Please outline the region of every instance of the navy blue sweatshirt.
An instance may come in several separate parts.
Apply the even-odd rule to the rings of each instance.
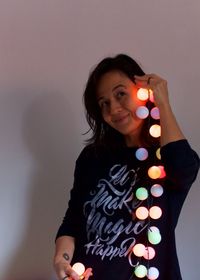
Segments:
[[[137,148],[124,147],[114,152],[101,148],[97,153],[94,147],[88,146],[83,149],[76,162],[74,177],[74,182],[67,211],[55,238],[66,235],[75,237],[75,251],[71,263],[82,262],[85,266],[93,268],[93,276],[89,279],[102,280],[124,280],[139,279],[134,272],[139,265],[144,265],[148,275],[150,268],[155,267],[159,275],[157,279],[162,280],[182,280],[177,255],[175,241],[175,230],[182,206],[190,188],[197,175],[199,167],[199,157],[191,148],[186,139],[166,144],[160,149],[161,161],[156,156],[156,148],[148,148],[148,158],[143,161],[138,160],[135,155]],[[149,210],[154,206],[158,206],[162,212],[161,217],[154,219],[149,216],[145,219],[139,219],[136,214],[137,209],[142,206]],[[151,259],[136,256],[133,250],[134,246],[139,243],[145,245],[146,250],[149,246],[154,249],[155,256]],[[147,175],[149,169],[152,165],[163,166],[166,174],[165,178],[152,179]],[[159,243],[153,245],[148,239],[148,232],[153,227],[158,229],[161,239]],[[143,200],[137,198],[136,192],[139,187],[146,188],[149,197]],[[162,187],[163,193],[155,197],[151,192],[152,186],[156,184]],[[141,279],[148,279],[147,275]]]

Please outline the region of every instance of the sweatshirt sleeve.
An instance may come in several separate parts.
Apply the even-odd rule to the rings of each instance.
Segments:
[[[195,151],[191,148],[187,140],[183,139],[184,140],[180,140],[168,143],[161,148],[161,156],[164,167],[166,172],[167,178],[168,183],[170,183],[171,188],[178,190],[188,190],[197,177],[200,162],[199,157]]]
[[[81,154],[76,161],[74,175],[74,180],[73,187],[70,192],[70,197],[67,209],[61,225],[58,230],[57,234],[56,235],[56,239],[61,236],[71,236],[76,238],[77,235],[80,234],[83,221],[82,201],[84,189],[82,183],[82,168],[83,170],[82,152]]]

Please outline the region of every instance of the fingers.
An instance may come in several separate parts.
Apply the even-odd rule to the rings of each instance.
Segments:
[[[80,278],[78,274],[73,270],[69,264],[64,263],[60,262],[55,265],[55,269],[58,277],[59,279],[60,280],[80,280]]]

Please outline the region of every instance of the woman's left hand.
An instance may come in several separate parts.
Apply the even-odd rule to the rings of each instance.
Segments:
[[[168,89],[167,85],[167,81],[155,74],[145,74],[147,75],[139,76],[136,75],[134,76],[136,85],[140,87],[140,88],[144,88],[151,89],[153,92],[154,99],[155,105],[159,108],[164,105],[169,105]]]

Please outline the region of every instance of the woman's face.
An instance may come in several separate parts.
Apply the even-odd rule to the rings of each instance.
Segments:
[[[145,105],[145,101],[140,101],[137,97],[137,92],[139,88],[123,73],[119,71],[113,71],[107,73],[103,75],[99,83],[97,91],[97,99],[101,110],[102,116],[105,122],[113,128],[119,132],[124,135],[127,145],[133,145],[138,144],[140,132],[142,127],[143,121],[136,116],[136,110],[138,106]]]

